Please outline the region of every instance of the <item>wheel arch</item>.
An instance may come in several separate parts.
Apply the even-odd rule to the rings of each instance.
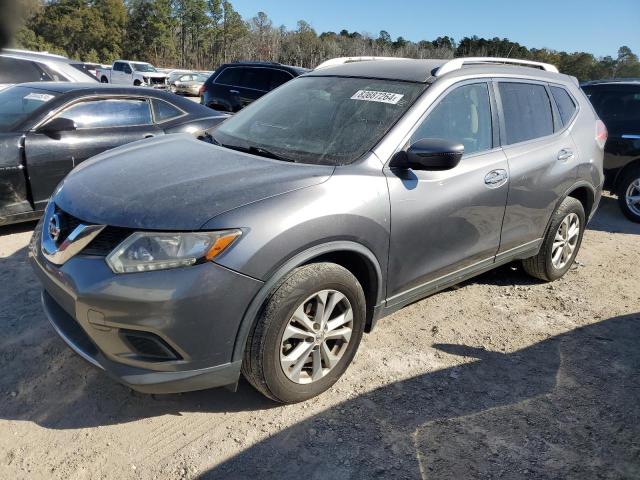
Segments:
[[[560,196],[554,208],[551,212],[547,221],[543,236],[546,235],[552,220],[554,214],[565,199],[571,197],[580,201],[583,206],[585,213],[585,218],[589,221],[596,199],[596,190],[591,184],[583,180],[575,183],[568,189],[566,190],[565,194]]]
[[[232,361],[242,360],[248,336],[271,293],[287,276],[293,269],[308,264],[322,262],[331,262],[340,265],[348,270],[358,279],[364,290],[367,306],[367,317],[365,330],[370,331],[373,325],[375,307],[383,300],[383,283],[382,270],[377,259],[371,250],[361,244],[350,241],[335,241],[312,247],[292,257],[272,274],[250,303],[244,314],[237,332],[232,355]]]
[[[617,171],[614,179],[612,183],[613,190],[616,194],[620,183],[628,171],[636,168],[640,169],[640,158],[637,158],[627,163],[624,167],[622,167]]]

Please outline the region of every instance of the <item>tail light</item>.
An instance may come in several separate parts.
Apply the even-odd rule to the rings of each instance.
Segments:
[[[607,129],[605,125],[599,118],[596,122],[596,134],[595,139],[599,147],[602,149],[604,148],[608,135]]]
[[[204,84],[200,86],[199,90],[199,94],[201,97],[204,93],[205,89],[205,85]]]

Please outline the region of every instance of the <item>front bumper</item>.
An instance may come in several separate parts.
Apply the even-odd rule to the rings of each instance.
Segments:
[[[160,271],[117,275],[111,272],[103,258],[77,255],[58,268],[41,255],[38,229],[29,250],[30,261],[43,286],[42,303],[47,316],[57,332],[71,348],[86,360],[120,382],[138,391],[149,393],[173,393],[234,384],[240,375],[240,362],[231,362],[236,335],[246,307],[263,283],[210,262],[189,267]],[[164,343],[176,358],[160,359],[143,354],[128,340],[127,331],[149,335]]]

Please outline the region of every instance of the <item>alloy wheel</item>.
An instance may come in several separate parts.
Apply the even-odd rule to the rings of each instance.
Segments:
[[[579,239],[580,229],[580,219],[576,213],[571,213],[563,219],[558,228],[555,235],[552,247],[552,255],[551,259],[553,267],[560,270],[565,267],[572,257]]]
[[[625,194],[625,200],[628,207],[634,214],[640,216],[640,177],[630,183]]]
[[[296,308],[295,312],[289,320],[282,336],[280,348],[280,361],[282,369],[287,377],[295,383],[304,384],[312,383],[326,376],[338,363],[347,349],[353,330],[353,311],[350,303],[346,296],[335,290],[322,290],[310,296]]]

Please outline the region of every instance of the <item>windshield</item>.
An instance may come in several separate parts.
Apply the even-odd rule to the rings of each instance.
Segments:
[[[151,65],[147,63],[131,63],[132,66],[135,71],[142,72],[157,72],[157,70]]]
[[[337,77],[300,77],[271,92],[224,122],[213,133],[215,142],[227,147],[256,152],[261,151],[269,152],[273,158],[305,163],[338,165],[351,163],[373,147],[406,111],[425,88],[424,84],[385,80]]]
[[[14,127],[25,121],[33,111],[54,99],[59,93],[39,89],[17,86],[0,91],[0,132],[9,132]]]

